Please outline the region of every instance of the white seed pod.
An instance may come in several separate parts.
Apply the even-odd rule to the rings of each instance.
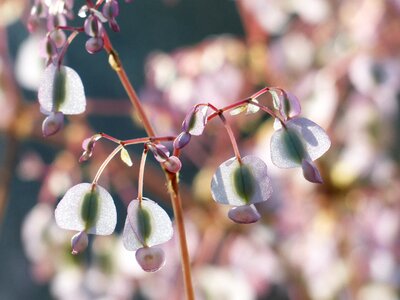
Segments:
[[[305,118],[293,118],[285,123],[286,127],[275,131],[271,138],[271,158],[273,163],[280,168],[288,168],[301,167],[303,159],[310,161],[314,161],[323,155],[330,147],[331,142],[325,131],[317,124]]]
[[[162,208],[155,202],[147,198],[143,197],[141,202],[137,199],[131,201],[128,207],[127,216],[123,233],[123,242],[126,249],[132,251],[136,250],[143,247],[149,247],[164,243],[171,239],[173,232],[171,220],[163,208]]]
[[[86,101],[83,84],[78,74],[71,68],[65,66],[61,66],[59,68],[51,63],[45,70],[39,87],[38,98],[42,111],[53,112],[61,112],[67,115],[79,114],[84,112],[86,107]]]
[[[246,156],[241,159],[241,163],[240,164],[236,157],[230,159],[221,164],[218,168],[212,179],[211,186],[211,191],[213,199],[218,203],[239,206],[252,204],[266,201],[272,195],[272,186],[269,178],[267,174],[267,166],[261,159],[255,156]]]
[[[97,184],[93,192],[91,183],[81,183],[69,189],[56,207],[55,214],[56,223],[63,229],[79,231],[85,231],[90,234],[104,235],[108,235],[112,234],[115,228],[117,219],[116,208],[111,195],[102,187]]]

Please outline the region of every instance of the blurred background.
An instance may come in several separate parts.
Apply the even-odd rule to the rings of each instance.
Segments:
[[[325,182],[319,186],[305,181],[299,169],[280,170],[270,162],[269,142],[273,129],[273,120],[262,113],[229,117],[242,153],[258,155],[267,162],[274,189],[272,198],[258,207],[263,219],[252,225],[236,225],[226,217],[227,208],[213,203],[209,189],[212,175],[219,164],[233,156],[226,133],[218,121],[208,123],[205,134],[192,140],[182,153],[183,168],[181,178],[186,223],[197,299],[249,300],[254,299],[332,299],[389,300],[400,299],[400,179],[399,175],[400,81],[400,1],[396,0],[280,0],[137,0],[130,4],[120,1],[120,14],[117,19],[122,32],[109,33],[159,135],[174,135],[180,132],[181,123],[187,111],[197,102],[210,102],[220,107],[246,97],[265,86],[279,86],[294,93],[301,100],[303,116],[317,123],[327,131],[332,141],[331,149],[317,162]],[[118,212],[117,234],[96,238],[90,243],[91,251],[76,257],[70,256],[70,239],[73,233],[59,229],[54,222],[54,207],[68,188],[77,183],[91,181],[101,163],[112,150],[112,145],[106,141],[97,144],[93,157],[88,163],[78,164],[82,140],[101,131],[121,139],[144,136],[122,87],[109,65],[104,51],[93,55],[88,54],[84,47],[87,37],[79,35],[68,49],[65,63],[80,73],[88,100],[88,109],[84,115],[68,117],[63,131],[47,139],[42,138],[41,125],[44,116],[40,113],[36,93],[44,65],[38,50],[44,32],[29,35],[26,26],[32,2],[25,0],[0,0],[0,7],[0,277],[0,299],[183,299],[178,247],[175,238],[162,246],[167,254],[167,265],[154,275],[140,271],[133,254],[124,249],[119,234],[124,224],[127,203],[136,197],[139,147],[128,148],[135,165],[130,169],[117,159],[108,168],[100,181],[114,196]],[[163,174],[154,159],[150,158],[146,168],[144,193],[171,212]],[[76,14],[85,1],[76,1],[73,10]],[[71,25],[81,26],[83,20],[76,16]],[[261,101],[267,105],[272,100],[265,96]]]

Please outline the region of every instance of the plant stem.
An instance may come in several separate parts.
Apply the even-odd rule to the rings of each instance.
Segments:
[[[170,187],[169,192],[173,208],[175,219],[177,226],[179,239],[181,258],[182,268],[186,298],[188,300],[194,300],[194,293],[192,283],[190,262],[186,239],[185,226],[184,228],[183,213],[177,176],[175,173],[170,173],[163,168]],[[109,62],[114,71],[116,72],[121,82],[127,93],[129,98],[149,137],[153,137],[156,136],[155,132],[152,126],[132,85],[129,80],[117,53],[116,53],[106,32],[103,37],[104,41],[104,48],[109,55]]]
[[[140,163],[139,173],[138,178],[138,194],[137,199],[138,197],[139,202],[141,202],[143,197],[143,190],[144,172],[145,164],[148,150],[146,146],[145,147],[143,151]]]
[[[187,243],[184,225],[182,203],[179,191],[179,187],[178,178],[176,173],[168,173],[169,182],[170,182],[169,190],[170,195],[178,231],[179,238],[180,244],[180,249],[182,260],[182,269],[185,288],[186,299],[190,300],[194,300],[194,292],[191,278],[191,274],[190,261]]]
[[[92,185],[96,185],[101,175],[108,164],[113,158],[123,147],[123,145],[120,145],[114,149],[111,153],[105,160],[100,167],[95,176],[95,177],[92,182]]]
[[[224,115],[223,116],[224,109],[226,110],[234,108],[239,106],[245,103],[248,103],[248,99],[237,102],[233,105],[231,105],[227,108],[220,109],[216,108],[213,104],[208,104],[209,107],[215,111],[215,113],[211,115],[206,119],[210,120],[213,116],[218,116],[221,120],[227,132],[231,142],[235,155],[235,156],[239,163],[241,163],[241,157],[239,149],[233,132],[231,127],[228,123]]]

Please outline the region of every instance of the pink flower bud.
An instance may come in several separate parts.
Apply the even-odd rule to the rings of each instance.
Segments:
[[[100,37],[92,37],[88,39],[85,45],[86,50],[91,54],[93,54],[102,50],[104,43],[103,39]]]
[[[257,222],[260,218],[261,217],[255,206],[252,204],[250,205],[246,205],[234,207],[229,210],[228,215],[228,216],[233,222],[241,224],[249,224]]]
[[[158,162],[164,162],[169,158],[169,154],[170,154],[168,150],[164,145],[160,144],[155,144],[149,143],[147,145],[149,149],[153,154],[155,158]]]
[[[207,119],[207,112],[208,108],[207,106],[203,106],[201,107],[193,107],[186,116],[182,124],[182,131],[190,133],[191,135],[195,135],[197,136],[202,134],[206,125]]]
[[[138,263],[144,271],[149,272],[154,272],[159,270],[165,263],[165,255],[164,250],[159,247],[143,247],[145,248],[140,248],[137,250],[135,255]]]
[[[182,166],[182,164],[178,157],[174,156],[170,156],[163,164],[164,166],[169,172],[174,173],[175,173],[179,172]]]
[[[97,17],[93,15],[91,15],[86,18],[84,25],[84,29],[86,34],[92,37],[96,37],[101,36],[104,29],[101,23]]]
[[[179,134],[175,140],[174,139],[173,145],[175,149],[181,149],[187,145],[190,142],[191,138],[191,134],[187,132],[181,132],[181,134]]]
[[[103,7],[102,12],[105,18],[106,18],[109,20],[113,19],[119,15],[119,6],[117,1],[115,0],[110,0],[106,2]]]
[[[88,236],[86,232],[82,231],[74,235],[71,240],[72,252],[73,255],[76,255],[80,253],[86,249],[88,245]]]
[[[82,142],[82,147],[84,151],[79,160],[80,163],[84,161],[86,161],[92,156],[94,147],[96,142],[97,141],[102,137],[101,134],[96,134],[91,137],[86,139]]]
[[[309,161],[310,160],[303,159],[302,162],[302,167],[304,178],[309,181],[314,183],[318,183],[322,184],[323,182],[323,180],[320,174],[318,169],[313,162]]]
[[[42,124],[42,132],[44,137],[47,137],[55,134],[60,130],[62,129],[64,122],[64,118],[63,113],[59,112],[53,112],[48,116],[46,117]]]

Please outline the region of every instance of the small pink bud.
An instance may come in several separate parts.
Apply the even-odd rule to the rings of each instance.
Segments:
[[[143,247],[145,248],[140,248],[137,250],[135,255],[138,263],[144,271],[149,272],[154,272],[159,270],[165,263],[165,254],[162,248],[158,247]]]
[[[71,240],[72,252],[73,255],[76,255],[80,253],[86,249],[88,245],[88,236],[86,232],[82,231],[74,235]]]
[[[93,54],[102,50],[104,43],[103,39],[100,37],[92,37],[88,39],[85,45],[86,50],[91,54]]]
[[[173,144],[174,148],[177,149],[181,149],[187,145],[190,142],[191,138],[191,134],[187,132],[181,132],[174,141]]]
[[[313,162],[309,161],[310,160],[303,159],[302,161],[302,165],[303,175],[305,179],[309,181],[314,183],[318,183],[322,184],[323,182],[323,180],[320,174],[318,169]]]
[[[246,205],[234,207],[229,210],[228,215],[228,216],[233,222],[241,224],[249,224],[257,222],[261,217],[255,206],[253,204],[249,205]]]
[[[208,107],[206,106],[198,107],[194,106],[189,112],[186,116],[182,124],[182,131],[190,133],[191,135],[195,135],[197,136],[202,134],[206,125],[207,121],[207,113]]]
[[[42,124],[42,132],[44,137],[47,137],[55,134],[60,130],[62,129],[64,122],[64,118],[63,113],[59,112],[53,112],[48,116],[46,117]]]
[[[170,156],[163,164],[166,169],[170,172],[172,173],[176,173],[179,172],[182,166],[182,164],[178,157],[174,156]]]
[[[102,11],[103,14],[105,18],[109,19],[107,20],[113,19],[119,15],[119,6],[117,1],[115,0],[108,0],[104,5]]]
[[[155,144],[149,143],[147,145],[149,149],[153,154],[155,158],[158,162],[165,162],[169,157],[169,151],[164,145],[160,144]]]
[[[86,34],[92,37],[96,37],[101,36],[104,29],[101,23],[97,17],[93,15],[91,15],[86,18],[84,25],[84,29]]]
[[[101,134],[96,134],[91,137],[86,139],[82,142],[82,147],[84,151],[79,160],[80,163],[84,161],[86,161],[92,156],[94,147],[96,142],[102,137]]]

